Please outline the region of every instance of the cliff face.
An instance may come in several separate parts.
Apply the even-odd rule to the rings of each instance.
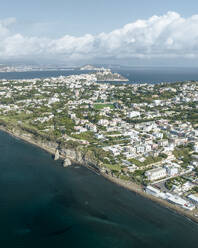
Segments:
[[[35,137],[35,135],[29,133],[19,129],[12,129],[11,133],[9,130],[9,132],[15,136],[27,141],[34,144],[39,146],[40,147],[49,151],[50,152],[55,153],[57,149],[58,145],[56,142],[51,141],[42,139],[41,137]]]
[[[60,155],[65,158],[70,160],[71,161],[75,163],[88,165],[92,164],[96,165],[96,160],[92,151],[84,151],[78,147],[75,148],[77,149],[72,149],[62,148],[60,151]]]
[[[63,166],[65,167],[69,167],[68,166],[72,165],[71,160],[67,158],[64,160]]]
[[[56,150],[54,158],[54,160],[58,160],[60,158],[59,151],[60,150]]]
[[[75,162],[82,163],[83,161],[83,154],[79,151],[76,149],[72,149],[62,148],[60,151],[61,156],[62,156],[71,160]]]
[[[33,144],[34,144],[46,150],[54,155],[55,160],[60,159],[58,158],[63,158],[65,162],[64,165],[67,166],[71,165],[71,163],[74,163],[86,165],[90,165],[94,167],[97,167],[97,161],[92,151],[85,149],[81,146],[77,146],[73,148],[67,148],[65,144],[65,147],[60,148],[57,142],[51,141],[44,139],[38,135],[39,136],[35,136],[35,135],[28,132],[20,129],[21,128],[11,128],[13,129],[4,126],[0,126],[0,129],[4,131],[8,132],[14,136]]]

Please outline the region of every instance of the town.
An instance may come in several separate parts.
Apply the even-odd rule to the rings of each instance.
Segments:
[[[82,147],[93,152],[96,164],[100,172],[127,182],[133,182],[144,187],[145,191],[149,194],[167,201],[184,209],[191,211],[198,207],[198,88],[198,82],[191,81],[187,82],[152,84],[129,84],[126,79],[118,74],[112,74],[110,70],[103,70],[98,72],[54,78],[23,80],[0,80],[0,125],[5,126],[11,129],[17,127],[44,138],[58,141],[62,146],[77,147]]]

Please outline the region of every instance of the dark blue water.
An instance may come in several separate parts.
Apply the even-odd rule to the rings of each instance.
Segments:
[[[56,77],[63,76],[67,76],[71,75],[76,74],[76,75],[84,73],[84,70],[83,72],[79,70],[70,70],[62,71],[58,70],[60,71],[41,71],[23,72],[1,72],[0,75],[0,79],[6,79],[10,80],[15,79],[28,79],[39,78]]]
[[[128,69],[116,70],[116,72],[120,73],[126,77],[130,80],[130,83],[154,83],[169,82],[173,82],[194,80],[198,80],[198,68],[194,67],[195,68],[185,67],[135,67]]]
[[[50,155],[36,147],[16,139],[0,131],[0,243],[3,248],[12,248],[23,247],[27,248],[44,247],[62,247],[111,248],[143,248],[177,247],[184,248],[197,247],[198,235],[198,225],[181,216],[176,214],[171,211],[120,187],[91,172],[84,168],[72,167],[65,169],[61,167],[61,161],[57,162],[53,161]]]
[[[198,68],[191,68],[169,67],[133,67],[126,69],[114,70],[112,71],[117,72],[128,78],[131,81],[128,83],[153,83],[170,82],[183,81],[194,80],[198,80]],[[90,73],[90,71],[71,70],[68,70],[64,71],[44,71],[22,72],[18,72],[0,73],[0,79],[27,79],[36,78],[57,77],[62,75],[64,76],[68,76],[73,74]]]

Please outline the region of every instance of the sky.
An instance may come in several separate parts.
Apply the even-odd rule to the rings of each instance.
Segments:
[[[108,63],[128,65],[196,65],[198,62],[198,0],[192,0],[185,1],[173,0],[96,0],[36,0],[32,1],[22,0],[8,0],[6,1],[1,1],[0,24],[0,63],[10,63],[14,62],[29,63],[33,62],[38,63],[76,65],[88,63]]]

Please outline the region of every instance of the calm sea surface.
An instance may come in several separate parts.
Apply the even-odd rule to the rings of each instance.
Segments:
[[[144,198],[113,184],[102,177],[95,174],[84,168],[75,166],[65,169],[61,166],[61,162],[53,161],[50,155],[43,150],[14,138],[5,133],[0,132],[0,245],[4,248],[12,248],[23,247],[27,248],[44,247],[60,247],[113,248],[130,248],[143,247],[147,248],[172,247],[186,248],[197,247],[198,237],[198,225],[183,217]]]
[[[198,68],[190,68],[160,67],[132,67],[134,68],[118,70],[114,70],[112,71],[120,73],[124,76],[128,78],[130,82],[128,83],[151,83],[170,82],[181,81],[194,80],[198,80]],[[23,72],[0,73],[0,79],[27,79],[36,78],[57,77],[62,75],[65,76],[71,75],[73,74],[90,73],[90,71],[68,70],[64,71],[45,71]]]

